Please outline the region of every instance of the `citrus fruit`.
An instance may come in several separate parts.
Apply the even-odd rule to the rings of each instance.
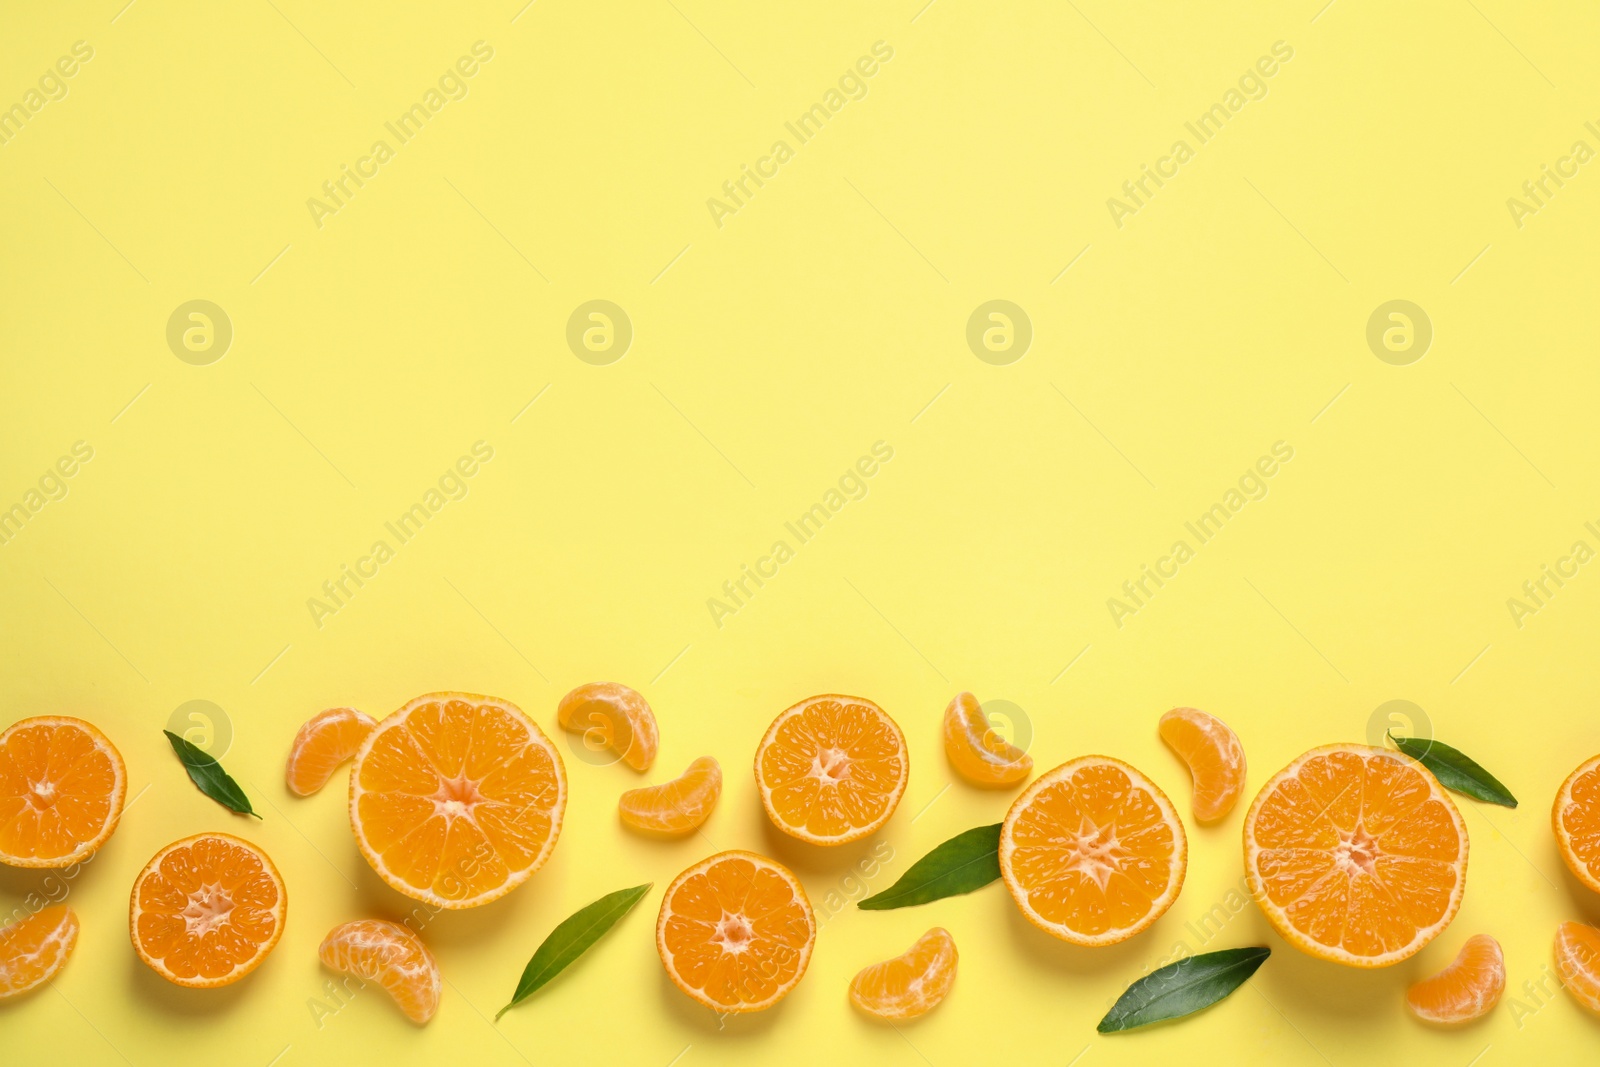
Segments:
[[[1161,739],[1183,760],[1190,770],[1193,784],[1192,810],[1197,822],[1208,823],[1222,819],[1230,812],[1242,793],[1246,775],[1246,763],[1243,749],[1235,733],[1222,721],[1198,709],[1178,708],[1164,713],[1158,725]]]
[[[657,922],[656,943],[666,973],[678,988],[695,1000],[719,1012],[754,1012],[771,1007],[795,987],[805,973],[815,941],[816,925],[811,906],[797,877],[782,864],[748,851],[726,851],[709,857],[682,872],[666,890]]]
[[[299,796],[308,796],[318,791],[326,784],[340,764],[355,755],[368,734],[376,725],[376,720],[353,708],[339,707],[321,712],[302,725],[293,742],[286,766],[286,782],[290,791]]]
[[[849,988],[850,999],[857,1008],[874,1017],[897,1021],[915,1018],[933,1009],[948,995],[956,976],[958,954],[953,937],[943,928],[933,928],[920,937],[906,953],[887,961],[867,966],[856,975]]]
[[[804,700],[781,713],[770,726],[755,752],[755,777],[764,807],[775,826],[792,836],[813,844],[835,845],[859,839],[876,831],[891,817],[907,786],[909,763],[903,735],[892,719],[877,705],[860,697],[821,695]]]
[[[65,965],[76,945],[79,928],[77,916],[66,905],[54,905],[0,929],[0,1000],[24,994],[51,980]]]
[[[1558,975],[1567,991],[1579,1005],[1591,1013],[1600,1014],[1600,930],[1582,923],[1567,921],[1558,927],[1554,945],[1554,956]]]
[[[135,879],[130,900],[130,934],[135,951],[143,961],[168,981],[190,988],[220,987],[238,981],[257,967],[277,943],[283,931],[286,913],[286,887],[269,857],[255,845],[224,833],[202,833],[171,843],[156,854]]]
[[[1010,786],[1022,781],[1032,772],[1032,757],[1004,740],[993,728],[973,694],[963,691],[955,697],[946,708],[943,719],[943,736],[945,751],[951,765],[969,782],[983,786]]]
[[[1591,890],[1600,891],[1600,756],[1596,756],[1579,766],[1563,783],[1556,796],[1553,808],[1552,823],[1559,851],[1568,867],[1576,878]]]
[[[1287,941],[1313,956],[1357,967],[1385,967],[1413,955],[1447,927],[1461,904],[1467,869],[1468,835],[1458,810],[1431,773],[1409,757],[1386,749],[1347,744],[1311,749],[1270,779],[1257,794],[1244,821],[1245,870],[1252,894],[1269,921]]]
[[[323,964],[335,970],[379,983],[412,1022],[426,1023],[436,1011],[440,1000],[442,984],[441,976],[433,955],[416,935],[400,924],[379,920],[360,920],[341,924],[330,931],[319,947],[319,958]]]
[[[1140,771],[1114,758],[1090,755],[1071,760],[1041,775],[1015,799],[1002,824],[999,843],[1000,871],[1013,898],[1029,922],[1062,940],[1089,947],[1121,942],[1152,925],[1174,902],[1183,884],[1187,864],[1186,837],[1179,817],[1165,794]]]
[[[722,784],[722,771],[713,757],[702,757],[695,760],[681,777],[661,785],[625,791],[619,801],[619,811],[622,821],[633,828],[656,834],[684,834],[696,829],[708,818],[720,795]]]
[[[0,863],[27,868],[62,868],[81,861],[93,854],[115,830],[126,798],[126,774],[121,755],[103,733],[87,721],[65,716],[43,716],[19,720],[0,734]]]
[[[633,769],[641,771],[648,769],[656,756],[658,741],[657,723],[649,705],[637,691],[618,683],[587,683],[569,692],[558,704],[558,722],[563,729],[582,734],[585,745],[593,751],[612,750]]]
[[[1453,962],[1436,975],[1413,984],[1408,990],[1406,1000],[1411,1011],[1424,1021],[1448,1024],[1467,1022],[1489,1013],[1498,1003],[1505,986],[1505,969],[1502,950],[1495,938],[1480,934],[1469,938]]]
[[[522,884],[549,858],[560,832],[567,796],[565,772],[558,752],[537,725],[509,702],[492,697],[450,692],[421,695],[377,724],[356,755],[350,779],[350,820],[360,850],[381,878],[401,893],[443,908],[460,909],[488,903]]]

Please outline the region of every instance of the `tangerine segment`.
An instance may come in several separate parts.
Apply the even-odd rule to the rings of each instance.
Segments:
[[[1389,750],[1358,745],[1332,745],[1308,751],[1266,782],[1253,801],[1244,823],[1245,869],[1252,893],[1268,920],[1286,940],[1313,956],[1357,967],[1385,967],[1413,955],[1447,927],[1461,905],[1467,869],[1468,835],[1458,810],[1431,773],[1407,756]]]
[[[1414,1014],[1428,1022],[1451,1024],[1466,1022],[1488,1014],[1498,1003],[1505,987],[1505,969],[1502,950],[1495,938],[1480,934],[1469,938],[1454,961],[1438,974],[1413,984],[1407,992],[1407,1004]]]
[[[659,834],[683,834],[698,828],[709,816],[720,796],[722,785],[722,771],[713,757],[702,757],[695,760],[681,777],[661,785],[625,791],[619,801],[619,813],[623,822],[636,829]]]
[[[382,920],[359,920],[339,925],[329,932],[319,947],[319,959],[328,967],[370,981],[378,981],[410,1020],[420,1024],[429,1021],[437,1009],[442,991],[442,979],[433,955],[416,935],[402,925]]]
[[[1024,751],[1008,743],[994,730],[974,695],[963,691],[950,702],[943,716],[943,735],[945,751],[952,766],[968,781],[981,786],[1008,786],[1023,781],[1032,772],[1033,760]]]
[[[1554,945],[1554,954],[1557,972],[1566,990],[1580,1006],[1592,1013],[1600,1015],[1600,930],[1582,923],[1567,921],[1558,927]]]
[[[611,747],[634,770],[645,771],[651,766],[656,755],[658,743],[657,723],[649,705],[637,691],[618,683],[605,682],[582,685],[568,693],[558,704],[558,721],[563,729],[582,734],[586,745],[596,751]]]
[[[956,976],[958,954],[953,937],[941,927],[928,930],[906,953],[893,959],[866,967],[855,976],[849,988],[849,997],[856,1007],[874,1017],[896,1021],[916,1018],[933,1009],[948,995]]]
[[[908,779],[909,761],[903,734],[893,720],[876,704],[862,698],[830,694],[811,697],[785,710],[773,722],[757,748],[754,773],[762,801],[772,822],[786,833],[813,844],[838,845],[875,833],[890,817],[904,794]]]
[[[130,900],[130,936],[138,956],[161,976],[178,985],[193,988],[221,987],[237,981],[255,969],[276,945],[282,933],[286,914],[286,888],[270,858],[257,846],[227,834],[204,833],[176,841],[159,851],[136,878]]]
[[[798,984],[808,965],[817,934],[811,906],[797,877],[784,866],[759,854],[729,850],[709,857],[681,873],[665,891],[656,929],[657,948],[669,979],[691,998],[719,1012],[753,1012],[772,1007]]]
[[[350,822],[359,848],[378,875],[399,892],[443,908],[462,909],[490,902],[520,885],[549,858],[559,835],[567,797],[566,777],[559,753],[542,731],[515,706],[498,698],[462,693],[436,693],[419,697],[384,719],[371,731],[356,757],[350,780]]]
[[[75,914],[65,904],[48,907],[0,929],[0,1000],[24,994],[51,980],[65,965],[75,947],[80,925]]]
[[[1560,853],[1575,877],[1591,890],[1600,891],[1600,756],[1596,756],[1578,767],[1565,781],[1556,795],[1552,815],[1553,828]]]
[[[321,790],[341,763],[355,755],[377,721],[354,708],[340,707],[321,712],[302,725],[294,740],[286,767],[286,782],[290,791],[299,796],[307,796]]]
[[[1193,783],[1192,810],[1197,821],[1204,823],[1220,820],[1230,812],[1242,793],[1246,776],[1245,754],[1236,734],[1219,719],[1195,708],[1176,708],[1161,716],[1159,731],[1161,738],[1189,767]]]
[[[1035,780],[1013,803],[1002,824],[999,846],[1000,869],[1011,895],[1029,921],[1054,936],[1078,945],[1101,946],[1121,942],[1152,925],[1172,904],[1181,889],[1186,871],[1187,842],[1180,818],[1164,793],[1142,773],[1122,761],[1102,756],[1085,756],[1062,764]]]
[[[0,734],[0,863],[27,868],[61,868],[80,862],[95,852],[115,831],[125,799],[126,775],[123,759],[107,737],[91,723],[67,716],[42,716],[19,720]]]

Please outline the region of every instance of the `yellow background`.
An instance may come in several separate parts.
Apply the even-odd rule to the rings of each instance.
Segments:
[[[1593,7],[1480,0],[1267,4],[811,4],[784,11],[704,0],[363,5],[106,1],[8,9],[0,19],[0,105],[9,106],[80,39],[95,55],[0,153],[0,507],[16,503],[80,439],[95,455],[0,552],[0,724],[43,712],[92,718],[124,752],[135,800],[117,834],[66,890],[83,923],[78,953],[51,988],[0,1009],[0,1037],[16,1062],[281,1063],[961,1064],[995,1058],[1054,1063],[1526,1063],[1591,1055],[1600,1032],[1545,976],[1554,925],[1600,909],[1565,873],[1548,832],[1547,808],[1562,776],[1600,746],[1593,705],[1600,578],[1591,564],[1518,628],[1505,603],[1600,520],[1593,442],[1599,175],[1591,162],[1519,229],[1505,203],[1600,120]],[[1040,769],[1091,751],[1144,767],[1187,810],[1188,776],[1155,736],[1160,712],[1190,704],[1223,716],[1245,741],[1253,788],[1306,747],[1366,739],[1375,708],[1398,698],[1422,707],[1438,736],[1488,763],[1524,802],[1515,812],[1461,800],[1473,841],[1467,899],[1453,927],[1407,964],[1362,974],[1300,956],[1245,906],[1205,947],[1269,943],[1275,954],[1250,985],[1207,1014],[1145,1033],[1099,1038],[1093,1026],[1124,985],[1162,960],[1239,882],[1239,818],[1194,830],[1185,892],[1155,929],[1110,950],[1072,949],[1028,928],[998,886],[915,910],[828,916],[808,976],[776,1010],[721,1025],[663,978],[651,932],[664,882],[714,848],[753,847],[794,865],[824,917],[873,841],[824,853],[775,838],[747,769],[764,726],[793,700],[825,690],[870,695],[906,728],[913,770],[873,892],[943,838],[1001,817],[1010,797],[951,782],[936,736],[940,711],[960,688],[1025,708]],[[373,990],[319,1022],[317,942],[338,921],[406,913],[353,847],[341,791],[291,799],[280,776],[294,728],[319,708],[350,703],[380,716],[421,692],[449,688],[503,694],[552,731],[560,694],[597,678],[640,687],[662,723],[655,782],[712,753],[728,782],[703,837],[662,845],[623,833],[613,810],[634,772],[567,759],[572,804],[552,862],[509,898],[424,928],[449,983],[437,1018],[419,1031]],[[269,849],[290,885],[288,932],[260,971],[223,992],[178,990],[137,962],[124,929],[130,879],[165,842],[213,828],[241,834]],[[852,1013],[847,979],[937,923],[960,944],[960,979],[944,1007],[897,1032]],[[1488,1019],[1459,1033],[1430,1032],[1406,1014],[1401,993],[1482,930],[1505,945],[1508,998]],[[577,967],[494,1025],[527,957],[556,921],[602,893],[650,879],[658,889]],[[1136,615],[1115,626],[1106,604],[1278,440],[1295,458]],[[305,204],[480,39],[495,57],[320,230]],[[335,615],[315,625],[306,604],[479,439],[495,458]],[[895,52],[853,100],[720,229],[705,205],[881,39]],[[1105,206],[1279,40],[1295,57],[1121,229]],[[222,707],[235,735],[224,760],[266,819],[234,818],[190,787],[160,732],[177,706],[198,698]],[[879,440],[895,457],[735,615],[715,626],[706,605]],[[1367,349],[1367,316],[1391,298],[1425,307],[1436,335],[1420,362],[1391,367]],[[636,336],[619,363],[587,365],[564,342],[572,309],[597,297],[626,308]],[[1026,308],[1035,338],[1021,361],[993,367],[967,349],[967,316],[996,297]],[[223,306],[235,336],[221,361],[193,367],[167,349],[167,317],[192,298]],[[0,873],[5,913],[55,886],[41,873]]]

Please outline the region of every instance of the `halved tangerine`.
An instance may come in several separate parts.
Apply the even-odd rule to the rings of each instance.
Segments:
[[[1355,967],[1386,967],[1414,954],[1445,929],[1460,907],[1467,873],[1468,834],[1458,810],[1430,771],[1405,755],[1382,748],[1347,744],[1311,749],[1266,782],[1255,798],[1244,820],[1245,871],[1252,893],[1267,919],[1287,941],[1310,955]]]
[[[1600,755],[1585,762],[1571,773],[1559,789],[1553,806],[1552,823],[1559,851],[1572,874],[1589,889],[1600,892]]]
[[[829,694],[808,698],[783,711],[772,723],[758,747],[755,758],[756,783],[768,815],[778,828],[801,840],[820,845],[838,845],[870,835],[890,819],[906,788],[910,766],[904,738],[897,724],[877,705],[863,698]]]
[[[619,815],[626,825],[649,833],[667,835],[685,834],[699,827],[710,815],[720,796],[722,785],[722,771],[713,757],[700,757],[693,762],[682,776],[667,783],[625,791],[619,801]]]
[[[418,697],[377,724],[356,756],[350,779],[350,819],[358,846],[373,868],[393,889],[442,908],[463,909],[493,901],[523,883],[549,858],[559,835],[567,798],[566,774],[558,752],[537,725],[509,702],[488,696],[448,692]]]
[[[938,1006],[948,994],[956,977],[958,958],[955,942],[947,930],[934,927],[921,936],[907,952],[890,960],[868,966],[856,975],[849,988],[849,998],[858,1009],[877,1018],[896,1021],[916,1018]]]
[[[1409,1009],[1424,1021],[1445,1024],[1463,1023],[1486,1015],[1497,1005],[1504,990],[1506,977],[1502,951],[1497,941],[1488,935],[1479,934],[1469,938],[1453,962],[1440,972],[1411,986],[1406,998]]]
[[[1600,1015],[1600,930],[1583,923],[1569,921],[1559,924],[1554,944],[1554,956],[1557,972],[1565,989],[1580,1006],[1590,1013]]]
[[[1084,756],[1063,764],[1040,776],[1015,799],[1002,824],[999,845],[1000,870],[1015,903],[1031,923],[1060,939],[1084,946],[1103,946],[1123,941],[1149,927],[1170,907],[1181,889],[1186,871],[1187,845],[1182,823],[1168,798],[1148,777],[1122,761],[1102,756]]]
[[[402,925],[388,921],[368,919],[344,923],[330,931],[319,947],[319,960],[328,967],[370,981],[377,981],[411,1020],[420,1024],[429,1021],[439,1006],[442,988],[442,978],[433,955],[416,935]]]
[[[969,782],[982,786],[1009,786],[1025,780],[1032,770],[1033,760],[1027,753],[1008,742],[995,731],[975,696],[969,692],[961,692],[951,701],[944,713],[943,722],[944,748],[950,763]]]
[[[314,716],[299,729],[292,745],[285,771],[287,788],[299,797],[316,793],[328,782],[340,764],[354,756],[367,736],[376,725],[376,720],[354,708],[340,707],[324,711]]]
[[[76,915],[66,905],[54,905],[0,929],[0,1000],[22,995],[51,980],[65,965],[77,943],[79,924]]]
[[[633,769],[643,771],[651,766],[656,755],[658,743],[657,723],[648,702],[637,691],[619,683],[587,683],[569,692],[558,704],[558,722],[563,729],[582,734],[584,744],[594,752],[610,748]]]
[[[716,1011],[735,1013],[761,1011],[774,1005],[796,986],[808,967],[816,936],[816,920],[802,885],[788,868],[763,856],[743,851],[727,851],[712,856],[683,871],[665,891],[656,929],[657,949],[670,980],[688,996]]]
[[[1246,776],[1246,763],[1244,751],[1235,732],[1218,718],[1194,708],[1175,708],[1161,717],[1158,729],[1161,738],[1185,762],[1191,773],[1193,789],[1192,810],[1197,821],[1204,823],[1220,820],[1230,812],[1242,793]]]
[[[211,988],[233,984],[258,967],[282,936],[286,913],[286,888],[269,856],[255,845],[227,834],[203,833],[174,842],[159,851],[135,879],[130,900],[130,936],[136,952],[144,962],[169,982],[192,988]]]
[[[0,864],[30,868],[59,868],[78,863],[92,855],[115,831],[126,796],[126,771],[115,745],[97,728],[84,720],[66,716],[42,716],[19,720],[0,734]]]

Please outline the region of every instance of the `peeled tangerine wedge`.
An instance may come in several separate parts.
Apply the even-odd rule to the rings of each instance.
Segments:
[[[77,916],[64,904],[47,908],[0,929],[0,1000],[24,994],[51,980],[65,965],[76,944],[79,928]]]
[[[158,852],[134,881],[130,905],[130,935],[138,956],[162,977],[178,985],[193,988],[221,987],[236,982],[259,966],[281,938],[286,914],[286,887],[269,857],[255,845],[227,834],[205,833],[176,841]]]
[[[963,691],[951,701],[944,713],[943,724],[944,748],[950,763],[968,781],[981,786],[1010,786],[1025,780],[1032,770],[1033,759],[1022,750],[1008,743],[994,730],[974,695]]]
[[[1246,776],[1246,763],[1243,749],[1235,733],[1219,719],[1195,708],[1178,708],[1165,713],[1160,719],[1159,732],[1162,739],[1189,767],[1193,784],[1192,810],[1197,821],[1207,823],[1222,819],[1231,811],[1242,793]]]
[[[1345,744],[1311,749],[1270,779],[1255,798],[1244,820],[1245,871],[1253,897],[1271,924],[1291,944],[1312,956],[1356,967],[1386,967],[1414,955],[1446,928],[1461,905],[1467,872],[1468,834],[1458,810],[1431,773],[1408,756],[1382,748]]]
[[[1552,823],[1559,850],[1566,864],[1576,878],[1591,890],[1600,891],[1600,756],[1596,756],[1579,766],[1565,781],[1558,792],[1553,806]]]
[[[1584,924],[1568,921],[1558,927],[1554,945],[1554,954],[1557,972],[1566,990],[1580,1006],[1592,1013],[1600,1015],[1600,930]]]
[[[1140,771],[1117,759],[1085,755],[1042,774],[1016,798],[1002,824],[999,842],[1000,871],[1016,904],[1030,922],[1058,938],[1082,946],[1103,946],[1120,942],[1149,927],[1172,905],[1182,887],[1186,870],[1186,837],[1180,818],[1164,793]]]
[[[940,927],[927,931],[904,955],[865,968],[856,975],[849,988],[850,999],[857,1008],[874,1017],[895,1021],[916,1018],[933,1009],[947,996],[955,980],[958,958],[955,942],[949,933]]]
[[[379,982],[411,1021],[421,1024],[429,1021],[439,1006],[442,983],[440,972],[432,954],[418,937],[402,925],[382,920],[360,920],[343,924],[330,931],[319,948],[319,957],[323,964],[335,970],[354,975],[364,980]]]
[[[290,791],[299,796],[308,796],[320,790],[342,763],[354,756],[377,723],[374,719],[353,708],[339,707],[319,713],[302,726],[295,737],[286,766],[286,782]]]
[[[1406,997],[1408,1006],[1415,1015],[1428,1022],[1447,1024],[1463,1023],[1486,1015],[1497,1005],[1505,987],[1505,969],[1502,951],[1497,941],[1488,935],[1475,935],[1468,940],[1454,961],[1441,972],[1410,987]]]
[[[583,735],[583,744],[595,752],[611,749],[636,771],[647,771],[656,758],[656,717],[643,697],[633,690],[616,682],[591,682],[575,689],[562,698],[556,709],[556,718],[562,729]]]
[[[812,697],[785,710],[773,722],[757,748],[754,773],[764,807],[775,827],[805,842],[821,845],[838,845],[871,835],[888,821],[906,790],[909,768],[906,745],[899,727],[879,706],[862,698],[829,694]]]
[[[126,774],[121,756],[104,733],[86,721],[65,716],[43,716],[19,720],[0,734],[0,864],[30,868],[63,868],[84,860],[94,853],[116,829],[126,795]]]
[[[681,777],[661,785],[631,790],[623,793],[619,801],[619,813],[623,822],[633,828],[650,833],[672,835],[687,833],[699,827],[710,815],[719,798],[722,786],[722,773],[716,759],[709,757],[702,757],[695,760]]]

